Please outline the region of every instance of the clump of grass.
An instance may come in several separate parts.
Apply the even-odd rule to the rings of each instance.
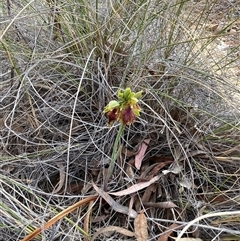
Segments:
[[[174,209],[148,208],[143,202],[145,190],[135,195],[134,209],[144,211],[148,218],[150,239],[158,237],[173,223],[183,224],[204,213],[239,209],[238,189],[239,103],[239,88],[237,84],[237,73],[239,45],[231,31],[231,27],[239,21],[236,4],[223,5],[227,1],[198,1],[193,6],[192,1],[173,0],[169,1],[95,1],[90,3],[84,0],[48,1],[22,1],[1,3],[0,62],[2,67],[0,75],[0,90],[1,184],[1,239],[17,240],[25,236],[33,229],[41,226],[58,212],[82,198],[95,194],[90,183],[91,179],[99,186],[103,185],[105,166],[109,161],[117,131],[116,125],[108,129],[103,112],[104,106],[120,91],[130,86],[133,91],[144,90],[141,105],[143,111],[140,118],[130,127],[126,127],[121,140],[122,151],[108,184],[110,190],[123,189],[139,180],[150,178],[144,168],[150,170],[161,161],[175,161],[170,168],[167,164],[164,169],[169,171],[179,166],[178,173],[170,172],[156,186],[147,203],[172,201],[179,207]],[[79,213],[71,213],[70,217],[42,232],[40,239],[54,240],[59,239],[84,240],[82,229],[87,208],[83,207]],[[116,214],[106,206],[96,203],[91,215],[93,219],[104,218],[97,224],[93,221],[88,231],[91,237],[97,228],[112,225],[121,226],[125,221],[125,226],[132,230],[132,224],[125,215]],[[231,224],[217,219],[222,228],[215,228],[216,223],[209,219],[200,221],[199,237],[209,239],[232,232],[240,225],[236,218]],[[145,138],[151,138],[142,169],[135,170],[130,159]],[[118,203],[128,206],[130,196],[118,197]],[[221,7],[227,17],[220,20],[215,16]],[[222,51],[221,46],[231,40],[230,46]],[[188,235],[197,238],[197,231]],[[213,26],[215,20],[217,25],[215,33]]]

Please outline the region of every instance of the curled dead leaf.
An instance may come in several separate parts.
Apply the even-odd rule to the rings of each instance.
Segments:
[[[140,170],[142,162],[143,159],[149,143],[150,141],[150,139],[146,139],[140,144],[139,149],[139,150],[135,157],[135,167],[139,170]]]
[[[128,215],[132,218],[136,218],[137,214],[138,213],[134,210],[120,204],[113,200],[113,198],[107,193],[101,189],[99,188],[93,183],[93,186],[96,191],[116,212],[122,213]]]
[[[55,194],[59,193],[61,190],[65,182],[65,178],[66,174],[65,173],[65,169],[62,163],[58,163],[60,164],[57,164],[59,171],[59,181],[57,185],[56,184],[56,188],[55,191],[54,189],[52,193]]]
[[[180,186],[189,190],[192,189],[196,188],[196,186],[192,181],[185,177],[183,177],[182,180],[179,181]]]
[[[161,172],[165,175],[169,173],[178,174],[182,171],[183,167],[184,166],[178,163],[174,163],[173,166],[172,164],[168,170],[164,170]]]
[[[102,228],[97,231],[92,237],[90,241],[94,241],[100,234],[111,232],[117,232],[129,237],[133,237],[135,234],[132,232],[124,228],[116,226],[107,226],[109,227]]]
[[[143,205],[146,207],[151,207],[162,208],[166,209],[170,208],[174,208],[178,206],[171,201],[166,201],[164,202],[143,202]]]
[[[182,227],[178,224],[173,224],[169,226],[166,231],[162,233],[159,237],[157,241],[167,241],[171,234],[180,227]]]

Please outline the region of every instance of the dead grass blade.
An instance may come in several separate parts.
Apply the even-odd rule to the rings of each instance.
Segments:
[[[93,202],[92,200],[89,204],[89,205],[86,216],[85,215],[84,222],[84,231],[87,233],[89,233],[89,224],[91,212],[93,203]],[[84,241],[88,241],[89,239],[86,235],[84,238]]]
[[[178,240],[182,241],[204,241],[202,239],[198,238],[182,238]]]
[[[131,209],[128,208],[122,205],[121,205],[113,200],[113,199],[110,195],[99,188],[93,183],[93,186],[94,188],[97,192],[111,207],[117,212],[122,213],[128,215],[133,218],[136,218],[137,214],[137,212],[135,210]]]
[[[124,228],[123,228],[116,226],[107,226],[109,227],[102,228],[96,232],[90,240],[91,241],[93,241],[101,234],[109,232],[117,232],[129,237],[134,237],[135,235],[134,233]]]
[[[221,238],[222,241],[236,241],[240,240],[240,236],[236,235],[233,235],[229,234],[231,235],[226,235],[222,237]]]
[[[236,215],[238,216],[230,216],[217,218],[217,219],[211,222],[211,225],[215,226],[219,227],[218,226],[229,223],[235,224],[240,222],[240,215]]]
[[[51,219],[42,227],[40,227],[36,229],[31,233],[29,234],[24,238],[20,241],[29,241],[31,240],[38,235],[41,231],[45,230],[51,226],[59,220],[79,207],[83,205],[92,201],[96,200],[98,196],[93,196],[86,198],[82,200],[81,200],[73,205],[64,210],[55,216]],[[84,235],[88,236],[87,232],[86,234],[83,230],[81,231],[85,234]]]
[[[138,241],[144,241],[148,240],[147,220],[145,214],[143,213],[139,213],[141,214],[138,214],[134,221],[134,227],[136,239]]]
[[[240,161],[240,157],[236,157],[232,156],[234,157],[228,156],[230,157],[218,156],[213,157],[218,161],[226,162],[230,163],[234,163],[234,161]]]
[[[210,213],[200,216],[189,222],[183,229],[179,234],[177,238],[176,237],[176,241],[180,241],[183,239],[181,238],[184,233],[188,230],[188,228],[197,222],[203,219],[212,217],[227,216],[238,215],[238,216],[240,215],[240,211],[225,211],[227,212],[222,212]]]
[[[142,182],[135,184],[129,188],[126,189],[118,192],[112,193],[109,194],[116,196],[121,196],[131,194],[141,190],[147,187],[153,183],[159,180],[161,176],[162,175],[158,175],[154,177],[149,181],[145,182]]]

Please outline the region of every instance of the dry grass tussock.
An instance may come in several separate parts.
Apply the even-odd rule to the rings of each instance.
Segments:
[[[134,217],[123,211],[129,208],[145,214],[148,231],[148,240],[173,240],[190,220],[212,212],[236,211],[240,209],[240,168],[239,89],[236,83],[237,71],[230,72],[237,66],[239,54],[239,43],[220,54],[221,58],[216,60],[209,48],[227,36],[235,39],[237,35],[228,33],[239,19],[239,1],[200,1],[197,5],[196,1],[108,1],[104,4],[99,1],[69,0],[63,1],[8,1],[1,2],[0,26],[0,167],[0,240],[21,240],[36,228],[41,227],[50,219],[78,201],[93,195],[97,198],[73,211],[39,234],[34,240],[85,240],[136,240],[136,237],[127,237],[126,230],[134,233]],[[106,119],[103,113],[104,106],[112,99],[116,98],[116,91],[130,86],[135,91],[143,90],[143,96],[140,102],[142,113],[135,123],[125,129],[121,139],[119,156],[105,194],[101,190],[118,128],[117,122],[110,129],[106,124]],[[239,214],[205,218],[191,226],[183,236],[207,240],[240,240]],[[206,30],[213,13],[224,3],[229,5],[216,34]],[[136,192],[119,196],[110,195],[112,203],[99,196],[126,189],[141,182],[147,182],[159,175],[157,181]],[[135,157],[146,140],[150,140],[139,171],[134,166]],[[200,7],[198,13],[193,12],[193,4]],[[108,228],[105,233],[98,232],[102,228]]]

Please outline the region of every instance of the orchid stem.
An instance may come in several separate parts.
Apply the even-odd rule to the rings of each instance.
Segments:
[[[104,179],[104,190],[106,190],[107,186],[107,184],[111,175],[112,175],[115,164],[115,162],[119,155],[119,151],[118,148],[119,142],[125,126],[121,123],[115,140],[114,143],[113,150],[111,158],[107,172],[106,177]]]

